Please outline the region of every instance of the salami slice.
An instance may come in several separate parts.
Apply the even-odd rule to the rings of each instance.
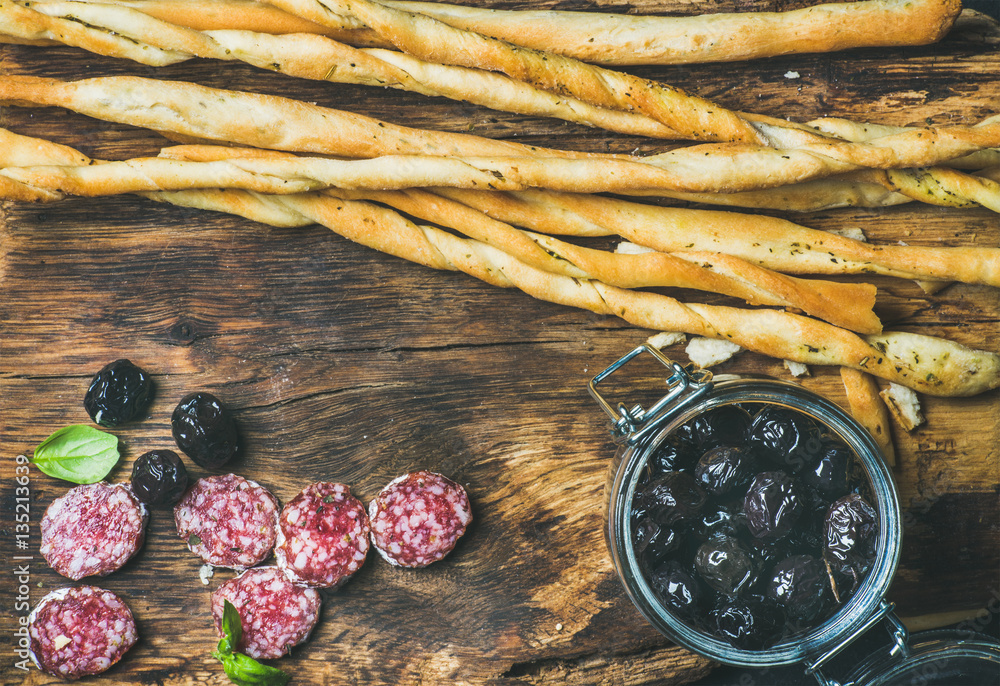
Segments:
[[[38,668],[49,674],[70,680],[102,673],[118,662],[135,643],[138,637],[132,613],[125,603],[112,592],[93,586],[82,586],[73,588],[64,588],[51,592],[40,601],[29,616],[30,656]]]
[[[318,482],[307,487],[285,506],[280,515],[275,553],[276,563],[294,583],[312,587],[327,588],[340,586],[364,564],[369,546],[368,538],[370,530],[364,505],[351,494],[348,486],[330,482]]]
[[[212,595],[212,610],[217,629],[222,637],[222,622],[225,600],[229,600],[241,615],[242,637],[235,649],[257,659],[273,659],[285,655],[295,646],[307,639],[319,617],[321,598],[317,590],[294,585],[277,566],[264,566],[250,569],[219,587]]]
[[[393,565],[412,568],[424,567],[444,557],[452,550],[472,519],[471,507],[467,494],[462,486],[439,474],[427,471],[417,471],[400,476],[388,484],[369,504],[372,543],[381,556]]]
[[[127,484],[111,484],[101,482],[74,487],[49,505],[41,521],[41,553],[51,567],[60,574],[73,580],[93,575],[105,576],[118,569],[142,547],[148,516],[147,508],[134,496]]]
[[[269,556],[274,546],[279,505],[277,499],[268,490],[256,483],[234,474],[224,474],[198,479],[174,507],[174,517],[178,534],[186,543],[189,549],[210,565],[242,570],[260,563]]]

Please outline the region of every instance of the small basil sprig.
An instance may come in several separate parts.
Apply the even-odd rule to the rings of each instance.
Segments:
[[[238,611],[229,600],[225,600],[222,621],[223,636],[213,654],[215,658],[221,661],[225,672],[232,682],[240,686],[285,686],[291,677],[280,669],[261,664],[249,656],[234,651],[242,636],[242,625]]]
[[[32,460],[43,474],[79,484],[88,484],[97,482],[103,479],[117,463],[120,457],[117,437],[87,425],[71,425],[58,430],[45,439],[34,451]]]

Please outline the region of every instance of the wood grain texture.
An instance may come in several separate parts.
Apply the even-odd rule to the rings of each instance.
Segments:
[[[32,470],[30,549],[15,550],[15,460],[64,424],[88,422],[81,402],[91,375],[108,361],[126,356],[153,374],[157,392],[146,419],[117,429],[124,455],[111,480],[127,480],[133,460],[146,450],[171,447],[169,415],[180,396],[201,388],[218,394],[235,411],[247,449],[232,470],[268,486],[284,502],[313,480],[341,480],[366,502],[394,476],[417,467],[440,471],[468,486],[476,520],[451,557],[424,570],[395,570],[375,557],[340,591],[326,593],[322,618],[311,640],[277,663],[303,684],[381,683],[602,684],[689,683],[710,671],[710,662],[672,645],[643,621],[621,589],[605,550],[601,529],[605,472],[614,449],[603,415],[585,392],[588,379],[650,335],[618,320],[535,301],[452,273],[438,273],[350,244],[323,228],[274,229],[231,217],[119,197],[71,200],[48,206],[4,204],[0,221],[0,546],[3,562],[0,682],[44,685],[58,680],[17,669],[13,641],[19,616],[14,555],[30,555],[30,603],[66,583],[38,555],[38,523],[47,504],[68,486]],[[904,556],[889,595],[904,616],[981,610],[1000,593],[1000,392],[959,400],[924,398],[927,424],[906,435],[896,427],[898,488],[905,513]],[[995,112],[1000,99],[1000,54],[976,34],[956,32],[934,47],[785,57],[752,63],[631,70],[719,101],[729,108],[805,120],[830,115],[896,124],[972,122]],[[296,81],[242,66],[196,60],[157,71],[63,48],[0,47],[0,72],[69,78],[108,74],[137,74],[286,95],[403,124],[579,150],[654,152],[667,145],[400,92]],[[210,653],[216,641],[207,598],[231,573],[220,569],[207,587],[198,582],[199,563],[176,536],[170,511],[154,510],[145,547],[124,569],[97,582],[124,597],[137,616],[141,640],[120,665],[90,683],[223,684],[228,682]],[[967,345],[1000,353],[1000,290],[959,284],[929,296],[912,283],[877,277],[879,314],[890,328],[945,336]],[[1000,246],[1000,219],[988,211],[908,205],[882,210],[839,210],[788,217],[816,229],[861,226],[873,243]],[[52,109],[2,109],[0,126],[74,146],[92,157],[114,159],[153,153],[165,142],[159,135]],[[770,0],[491,2],[488,6],[678,13],[780,9],[794,4]],[[788,377],[780,362],[743,352],[718,370]],[[846,405],[838,370],[815,368],[801,384]],[[681,291],[679,299],[734,305],[728,298]],[[686,360],[680,345],[667,353]]]

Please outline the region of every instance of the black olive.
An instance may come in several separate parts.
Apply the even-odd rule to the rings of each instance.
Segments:
[[[212,469],[221,467],[237,454],[239,447],[237,429],[235,420],[218,398],[206,391],[186,395],[172,412],[171,423],[173,436],[179,448],[200,466]]]
[[[668,527],[693,520],[700,512],[706,500],[706,494],[689,473],[673,471],[661,475],[650,481],[639,494],[640,506],[646,507],[651,518],[659,525]]]
[[[753,556],[736,538],[725,536],[718,536],[707,541],[699,548],[695,557],[695,567],[702,580],[716,591],[728,596],[736,595],[753,584],[758,577],[758,568]]]
[[[720,535],[737,536],[744,534],[745,528],[741,503],[730,503],[726,504],[707,506],[702,516],[694,523],[692,528],[695,535],[704,540]]]
[[[695,468],[695,478],[711,495],[720,496],[735,491],[740,488],[745,488],[756,471],[755,461],[741,447],[724,445],[709,449],[700,459]]]
[[[801,478],[803,483],[814,488],[828,498],[839,498],[848,492],[853,472],[856,468],[853,454],[846,446],[839,444],[832,444],[824,447],[819,460],[813,467],[802,471]]]
[[[137,458],[133,466],[131,481],[132,492],[141,501],[149,505],[173,505],[179,500],[187,488],[189,479],[185,466],[176,452],[169,450],[148,451]]]
[[[816,620],[832,598],[829,576],[823,561],[810,555],[796,555],[786,559],[775,566],[766,593],[767,597],[782,607],[790,618],[800,623],[808,623]]]
[[[144,413],[152,399],[152,381],[146,372],[126,359],[119,359],[103,367],[93,378],[84,399],[84,407],[94,422],[101,426],[112,427],[134,420]]]
[[[633,541],[635,550],[640,556],[647,568],[654,568],[658,566],[680,547],[682,537],[674,530],[668,527],[662,527],[648,517],[639,522],[635,528]]]
[[[748,530],[758,538],[774,540],[783,537],[790,532],[805,510],[802,488],[795,479],[780,471],[771,471],[758,474],[747,490],[744,502],[744,516]]]
[[[813,465],[817,461],[824,446],[822,431],[813,421],[804,415],[778,406],[768,406],[755,417],[748,432],[747,446],[754,454],[780,468],[796,473]]]
[[[650,575],[650,583],[653,589],[664,605],[681,615],[689,617],[695,614],[702,600],[702,593],[698,582],[676,562],[670,561],[656,568]]]
[[[784,621],[781,610],[760,597],[753,596],[729,601],[719,608],[715,615],[718,633],[734,647],[744,650],[760,650],[771,646],[779,637]]]
[[[743,444],[746,440],[747,431],[750,424],[750,416],[742,409],[733,405],[726,405],[700,415],[690,422],[691,428],[699,449],[703,452],[722,445],[738,446]]]
[[[650,457],[649,465],[654,474],[690,468],[697,460],[700,453],[694,443],[683,434],[672,434],[659,444]]]
[[[825,520],[825,547],[823,552],[824,558],[834,570],[852,579],[855,586],[859,583],[863,574],[868,571],[874,561],[876,544],[878,535],[878,517],[873,507],[860,495],[852,493],[837,500],[830,507]]]

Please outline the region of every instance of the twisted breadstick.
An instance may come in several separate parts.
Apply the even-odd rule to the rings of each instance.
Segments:
[[[164,66],[196,57],[229,61],[237,60],[299,78],[393,88],[468,102],[502,111],[561,119],[622,133],[674,139],[677,132],[643,115],[595,107],[579,100],[557,95],[495,73],[429,63],[401,53],[385,50],[361,50],[322,36],[310,34],[278,35],[237,30],[199,31],[157,19],[135,9],[99,3],[54,0],[33,3],[31,8],[0,2],[0,33],[26,40],[51,39],[100,54],[128,59],[151,66]]]
[[[651,206],[607,197],[534,191],[511,193],[487,193],[438,187],[435,192],[473,207],[494,218],[539,232],[588,236],[617,234],[634,243],[683,257],[687,251],[714,251],[734,255],[776,271],[794,274],[853,274],[872,273],[903,278],[933,281],[958,281],[1000,286],[1000,248],[931,247],[870,244],[802,226],[777,217],[745,215],[721,211]]]
[[[578,176],[579,189],[593,190],[619,188],[628,194],[645,191],[734,192],[786,185],[861,168],[898,168],[926,166],[1000,145],[1000,115],[973,126],[954,126],[923,130],[909,130],[860,143],[824,139],[789,150],[730,144],[703,144],[643,158],[616,157],[546,150],[466,135],[419,131],[282,98],[208,88],[193,84],[127,77],[107,77],[68,82],[27,77],[0,77],[0,102],[63,106],[95,117],[196,137],[285,150],[319,152],[351,157],[419,153],[433,155],[490,156],[513,155],[585,158],[594,164],[577,166],[577,172],[589,170],[595,175]],[[539,170],[536,181],[524,182],[528,185],[545,185],[544,170]],[[624,174],[615,179],[610,174]]]
[[[737,61],[795,53],[813,53],[864,47],[926,44],[937,41],[947,32],[961,9],[956,0],[861,0],[849,3],[831,3],[782,12],[721,13],[687,17],[626,15],[602,13],[529,10],[505,11],[427,2],[385,2],[398,9],[428,15],[452,26],[493,36],[519,46],[549,51],[590,62],[609,65],[676,64],[717,61]],[[204,30],[231,28],[274,33],[308,32],[328,35],[351,44],[386,47],[386,43],[353,17],[334,17],[324,27],[262,4],[243,0],[202,0],[194,5],[188,0],[100,0],[104,2],[133,7],[173,23]]]
[[[613,287],[598,281],[577,279],[536,269],[493,247],[472,239],[463,239],[433,227],[416,225],[393,211],[379,206],[315,193],[283,196],[264,196],[234,191],[212,191],[183,194],[151,194],[154,199],[180,203],[189,201],[208,209],[221,194],[241,193],[244,197],[233,204],[251,216],[256,204],[272,204],[261,216],[272,216],[286,209],[293,214],[284,221],[286,225],[303,218],[324,225],[348,239],[433,268],[462,271],[500,287],[515,287],[539,299],[619,317],[635,325],[656,330],[668,330],[727,340],[753,351],[806,364],[839,365],[859,369],[928,394],[947,396],[971,395],[1000,386],[1000,355],[973,350],[944,339],[898,332],[863,337],[818,320],[773,310],[746,310],[722,306],[684,304],[664,295]],[[228,212],[228,202],[213,208]]]

